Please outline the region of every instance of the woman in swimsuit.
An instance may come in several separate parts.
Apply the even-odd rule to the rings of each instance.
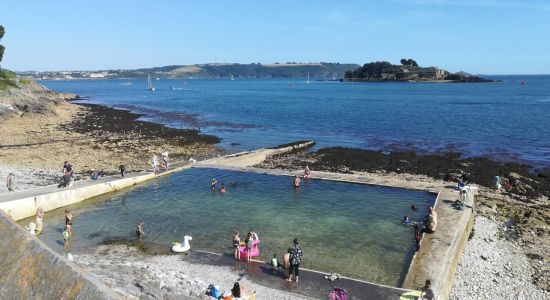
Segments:
[[[73,224],[72,223],[72,219],[73,215],[72,214],[69,210],[70,209],[66,209],[65,212],[65,224],[68,229],[69,232],[72,236],[72,230],[71,228]],[[67,226],[68,225],[70,226]]]
[[[240,241],[239,232],[237,231],[235,231],[233,238],[233,242],[234,254],[235,260],[240,260],[240,248],[239,250],[240,245]]]
[[[251,235],[250,232],[249,232],[245,240],[246,249],[247,259],[248,263],[251,259],[251,253],[253,245],[253,240]]]

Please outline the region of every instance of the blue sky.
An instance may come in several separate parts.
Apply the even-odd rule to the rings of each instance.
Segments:
[[[438,66],[451,71],[464,71],[487,74],[550,74],[550,0],[442,0],[326,1],[142,1],[99,0],[85,1],[2,0],[0,7],[0,23],[6,27],[6,34],[1,42],[6,48],[2,67],[15,70],[86,70],[148,67],[177,64],[190,64],[211,62],[266,63],[291,61],[304,62],[318,61],[362,63],[378,60],[386,60],[397,64],[401,58],[413,58],[422,65]]]

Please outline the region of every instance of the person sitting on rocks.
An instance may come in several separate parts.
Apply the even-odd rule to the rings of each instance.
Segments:
[[[256,292],[254,290],[249,292],[243,287],[240,286],[239,282],[235,282],[233,287],[231,290],[231,295],[236,299],[251,299],[255,296]]]
[[[59,187],[68,187],[72,185],[74,181],[73,180],[73,172],[72,165],[69,161],[65,161],[63,168],[63,172],[62,181],[58,186]]]
[[[307,181],[308,180],[309,180],[311,173],[311,172],[308,166],[306,165],[304,172],[304,174],[303,179]]]

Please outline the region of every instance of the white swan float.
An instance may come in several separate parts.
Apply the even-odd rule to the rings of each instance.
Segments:
[[[193,237],[185,235],[187,236],[184,236],[184,241],[180,243],[173,243],[172,250],[174,252],[178,253],[185,252],[189,251],[191,247],[189,243],[190,239],[191,241]]]

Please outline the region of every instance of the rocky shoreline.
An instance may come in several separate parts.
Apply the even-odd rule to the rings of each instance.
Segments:
[[[148,170],[153,153],[160,154],[165,148],[169,153],[172,161],[187,161],[189,157],[204,158],[219,155],[223,150],[213,146],[220,141],[218,137],[202,134],[196,130],[178,129],[140,120],[141,115],[130,112],[92,104],[72,102],[81,99],[77,95],[53,92],[38,84],[32,82],[21,87],[0,91],[0,129],[3,133],[0,137],[0,173],[4,179],[8,172],[15,172],[15,190],[27,188],[27,182],[35,180],[38,185],[57,182],[56,176],[50,174],[60,174],[64,160],[72,161],[77,178],[88,177],[93,170],[102,175],[109,175],[117,173],[119,164],[125,164],[127,172]],[[49,180],[42,180],[46,172]],[[0,192],[7,188],[2,185]]]
[[[520,245],[509,240],[515,233],[513,227],[479,215],[475,221],[473,237],[469,241],[458,265],[453,287],[450,294],[449,300],[470,299],[548,299],[550,294],[538,285],[529,283],[538,276],[537,268],[541,267],[542,261],[535,263],[531,262],[529,255],[525,255],[525,249]]]

